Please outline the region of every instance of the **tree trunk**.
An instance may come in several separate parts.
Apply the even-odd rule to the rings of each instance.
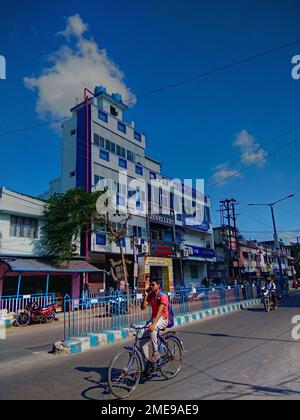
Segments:
[[[126,295],[129,295],[129,288],[128,279],[128,275],[125,258],[123,250],[121,238],[120,237],[119,244],[121,257],[122,261],[123,272],[124,282],[125,280]]]

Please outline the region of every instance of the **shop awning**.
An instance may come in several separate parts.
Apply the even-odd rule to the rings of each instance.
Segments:
[[[65,261],[58,263],[52,260],[48,259],[28,259],[8,257],[0,258],[0,264],[5,264],[9,271],[22,273],[23,272],[57,273],[95,273],[103,271],[95,267],[83,260],[75,260]]]

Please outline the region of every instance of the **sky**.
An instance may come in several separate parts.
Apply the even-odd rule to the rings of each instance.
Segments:
[[[292,58],[300,53],[300,4],[298,0],[276,1],[227,1],[189,0],[99,1],[53,0],[48,7],[43,2],[32,0],[27,2],[17,1],[0,6],[0,54],[6,58],[6,80],[0,80],[0,185],[25,194],[36,195],[48,190],[49,180],[61,176],[61,142],[59,125],[48,123],[68,115],[71,107],[82,98],[84,84],[92,90],[95,84],[107,86],[109,92],[121,92],[124,99],[130,98],[130,107],[125,116],[126,121],[135,120],[137,129],[146,133],[148,155],[163,162],[162,172],[173,178],[189,179],[205,178],[206,192],[212,197],[214,225],[219,224],[218,201],[227,198],[238,199],[238,227],[247,238],[263,240],[272,238],[272,226],[270,210],[263,207],[251,208],[247,203],[269,203],[293,193],[296,197],[280,204],[276,209],[276,219],[281,238],[288,242],[300,235],[300,81],[292,78]],[[158,88],[176,83],[295,41],[299,42],[291,46],[163,91]],[[143,97],[144,93],[157,89],[157,93]],[[35,126],[29,130],[21,129]]]

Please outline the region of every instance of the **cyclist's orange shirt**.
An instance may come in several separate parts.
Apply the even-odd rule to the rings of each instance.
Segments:
[[[162,317],[168,320],[169,314],[169,307],[168,309],[169,302],[168,297],[167,295],[163,293],[155,295],[154,293],[150,293],[148,297],[148,300],[152,307],[152,320],[155,319],[156,315],[157,315],[160,304],[163,304],[164,306]]]

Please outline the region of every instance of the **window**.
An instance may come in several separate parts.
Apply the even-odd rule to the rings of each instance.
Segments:
[[[136,174],[141,175],[143,175],[143,168],[140,166],[136,165],[135,168],[135,170]]]
[[[106,150],[111,152],[116,153],[116,147],[115,143],[112,142],[107,139],[105,141],[105,146]]]
[[[116,198],[117,198],[116,202],[118,206],[120,206],[124,207],[125,205],[125,198],[124,196],[120,196],[119,193]]]
[[[96,146],[100,146],[100,136],[98,134],[94,133],[94,143]]]
[[[161,189],[160,192],[160,205],[163,207],[168,207],[168,192],[165,190]]]
[[[132,152],[128,150],[127,151],[127,159],[132,162],[135,163],[135,154]]]
[[[126,128],[125,124],[121,123],[123,122],[118,121],[118,130],[124,133],[126,133]]]
[[[204,217],[207,222],[211,223],[211,217],[210,208],[206,206],[204,208]]]
[[[70,131],[70,135],[74,135],[76,133],[76,129],[74,129]]]
[[[97,186],[100,182],[100,181],[104,180],[104,177],[98,175],[94,175],[94,185]]]
[[[192,265],[191,268],[191,278],[194,279],[198,279],[198,267],[196,265]]]
[[[136,131],[134,131],[134,139],[141,142],[142,138],[141,140],[141,134]]]
[[[110,111],[111,115],[116,116],[118,116],[118,112],[117,112],[115,107],[111,106],[110,107]]]
[[[122,147],[118,145],[116,147],[116,154],[121,157],[126,158],[126,152],[125,148]]]
[[[150,170],[149,177],[150,175],[150,179],[156,179],[156,173],[151,171]]]
[[[117,183],[117,192],[121,194],[126,196],[127,194],[127,185],[123,184]]]
[[[103,137],[99,137],[100,141],[100,147],[104,148],[105,140]]]
[[[133,236],[141,238],[139,237],[142,237],[142,228],[138,226],[133,226]]]
[[[98,232],[96,234],[96,245],[105,246],[106,244],[106,234]]]
[[[119,158],[119,166],[122,168],[127,169],[127,161],[125,159]]]
[[[104,111],[100,110],[98,110],[98,118],[103,121],[106,122],[108,122],[108,116]]]
[[[36,239],[38,236],[38,219],[23,217],[11,216],[10,221],[10,236],[17,237]]]
[[[70,171],[70,177],[74,177],[76,175],[76,171],[72,171],[71,173]]]
[[[107,161],[109,161],[109,153],[107,151],[100,149],[100,159]]]
[[[142,165],[143,165],[143,158],[139,155],[136,154],[136,163]]]
[[[176,220],[181,222],[182,220],[182,214],[177,214],[176,218],[178,219]]]

